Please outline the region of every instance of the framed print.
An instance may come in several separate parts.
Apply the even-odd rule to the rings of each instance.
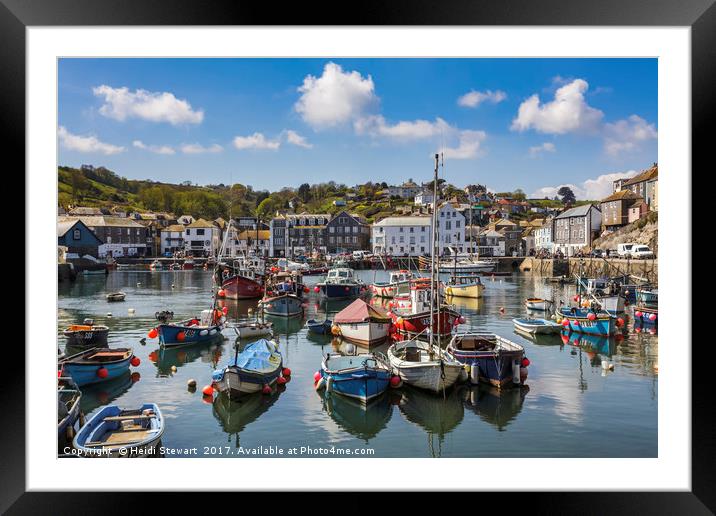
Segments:
[[[225,2],[209,10],[195,2],[160,2],[123,12],[111,3],[3,2],[2,15],[4,80],[0,89],[8,144],[25,166],[25,349],[9,353],[8,384],[25,388],[6,402],[4,510],[72,510],[75,496],[97,511],[130,491],[372,491],[500,491],[499,500],[532,490],[537,504],[567,510],[589,500],[614,512],[679,510],[706,514],[713,509],[713,437],[708,420],[709,354],[691,345],[691,170],[705,157],[705,132],[712,106],[715,7],[708,0],[677,5],[548,3],[542,9],[457,2],[442,6],[373,5],[346,21]]]

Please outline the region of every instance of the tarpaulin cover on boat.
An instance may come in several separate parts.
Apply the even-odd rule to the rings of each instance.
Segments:
[[[334,319],[334,322],[339,323],[356,323],[366,321],[370,319],[375,320],[383,320],[388,321],[389,317],[385,312],[369,305],[361,299],[357,299],[337,314]]]
[[[274,370],[280,365],[281,356],[272,342],[265,339],[261,339],[246,346],[242,352],[233,360],[230,360],[226,367],[236,366],[240,368],[260,372],[264,372]],[[213,380],[220,380],[223,376],[223,370],[219,370],[214,372],[212,376]]]

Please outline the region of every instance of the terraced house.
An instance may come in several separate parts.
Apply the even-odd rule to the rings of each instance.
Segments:
[[[269,254],[273,257],[291,257],[316,252],[327,253],[327,245],[325,237],[326,226],[331,218],[330,214],[315,214],[303,213],[301,214],[288,214],[280,215],[271,220],[270,229]]]
[[[132,219],[108,216],[81,216],[79,217],[59,217],[58,222],[70,220],[80,220],[103,242],[98,248],[98,256],[102,258],[109,256],[115,257],[130,256],[147,256],[151,250],[147,243],[148,233],[147,228]]]
[[[369,247],[370,233],[370,227],[364,218],[356,214],[351,214],[346,211],[341,211],[330,220],[326,226],[327,249],[329,253],[334,253],[351,252],[357,250],[367,250]]]
[[[554,252],[560,252],[566,256],[573,256],[583,248],[590,247],[594,239],[598,237],[601,228],[602,216],[600,209],[592,204],[585,204],[565,211],[553,219],[552,226],[553,248]]]

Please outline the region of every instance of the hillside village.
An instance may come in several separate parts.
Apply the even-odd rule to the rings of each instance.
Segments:
[[[257,191],[241,184],[200,186],[186,182],[179,185],[125,179],[104,168],[85,165],[79,169],[59,167],[58,245],[65,247],[69,258],[216,256],[228,232],[226,256],[255,252],[271,257],[292,257],[348,253],[360,250],[387,256],[428,256],[432,213],[434,206],[432,183],[416,184],[411,178],[398,186],[371,182],[350,187],[331,182],[283,189],[277,192]],[[658,164],[654,164],[635,176],[614,181],[612,195],[597,201],[577,201],[569,188],[560,189],[561,198],[529,199],[522,191],[495,193],[479,183],[459,188],[442,181],[439,185],[441,202],[438,207],[439,249],[441,255],[473,253],[482,256],[577,256],[596,248],[611,249],[620,234],[639,236],[637,232],[626,233],[623,229],[651,227],[648,244],[655,246],[658,205]]]

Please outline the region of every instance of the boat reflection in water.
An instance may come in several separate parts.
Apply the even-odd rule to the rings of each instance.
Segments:
[[[230,399],[225,393],[221,393],[214,398],[212,405],[212,412],[223,430],[227,435],[227,442],[231,442],[234,436],[236,448],[240,447],[240,434],[247,426],[255,421],[273,405],[285,389],[285,386],[276,386],[270,395],[260,393],[250,394],[235,400]]]
[[[134,384],[140,380],[140,372],[134,372],[126,371],[123,375],[108,381],[82,387],[82,395],[80,403],[81,410],[86,416],[96,409],[111,403],[130,389]]]
[[[323,390],[318,394],[322,400],[322,408],[335,422],[339,427],[354,436],[365,441],[366,443],[386,427],[392,415],[393,407],[391,403],[391,396],[393,392],[388,391],[366,404],[358,400],[344,396],[328,393]]]
[[[219,339],[209,344],[176,348],[160,348],[150,353],[148,357],[151,362],[157,367],[157,377],[168,377],[173,375],[172,367],[180,368],[198,360],[208,364],[212,371],[215,369],[222,356],[222,349],[223,339]]]
[[[258,312],[257,305],[257,299],[244,299],[240,300],[223,298],[224,299],[217,299],[217,306],[221,311],[225,306],[228,310],[226,316],[228,320],[232,320],[234,321],[244,319],[248,316],[252,316]]]
[[[578,347],[582,350],[587,353],[588,357],[592,360],[598,355],[609,358],[614,355],[616,348],[616,340],[614,337],[610,338],[603,336],[564,332],[564,330],[561,334],[563,342],[571,346]]]
[[[484,421],[494,426],[500,431],[504,431],[509,424],[515,419],[522,409],[524,399],[530,388],[526,385],[517,386],[506,389],[499,389],[490,385],[481,384],[477,385],[463,385],[458,388],[464,402],[464,406],[475,413]]]
[[[398,403],[400,411],[406,420],[417,425],[426,431],[430,456],[439,458],[442,454],[442,446],[445,440],[445,436],[455,429],[462,421],[464,417],[464,404],[459,389],[455,388],[446,390],[444,395],[421,390],[404,384],[401,390],[402,395]]]
[[[274,335],[281,335],[286,336],[298,333],[303,329],[305,323],[304,316],[290,317],[274,316],[266,314],[265,317],[265,321],[272,323],[272,326]]]
[[[514,327],[514,333],[525,339],[526,339],[535,344],[541,346],[561,346],[564,344],[560,337],[559,331],[557,334],[542,334],[530,333]]]
[[[448,296],[445,301],[454,307],[453,308],[462,313],[473,313],[477,314],[482,313],[485,306],[485,301],[483,297],[475,298]]]

